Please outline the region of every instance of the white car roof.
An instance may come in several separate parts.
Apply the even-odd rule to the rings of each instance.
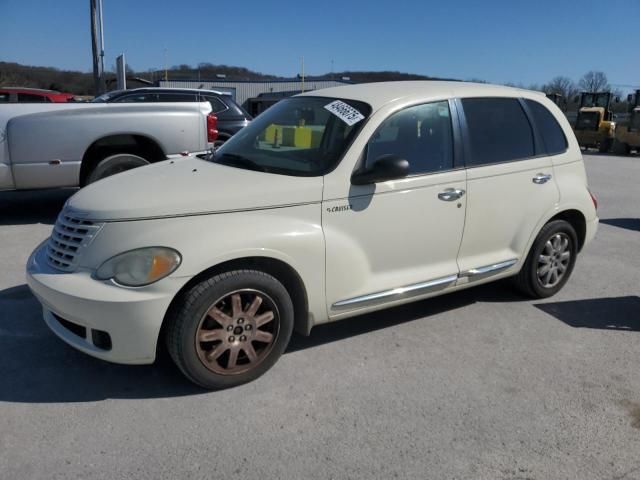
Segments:
[[[526,97],[538,100],[545,97],[543,93],[511,87],[489,84],[449,81],[396,81],[394,82],[381,82],[349,85],[316,90],[302,94],[306,96],[317,96],[339,98],[361,101],[367,103],[375,110],[390,103],[407,102],[413,100],[419,101],[442,98],[461,97],[492,96]]]

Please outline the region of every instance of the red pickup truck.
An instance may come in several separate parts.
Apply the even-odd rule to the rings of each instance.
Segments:
[[[0,104],[5,103],[64,103],[75,100],[75,95],[67,93],[63,93],[51,90],[30,88],[8,87],[0,88]]]

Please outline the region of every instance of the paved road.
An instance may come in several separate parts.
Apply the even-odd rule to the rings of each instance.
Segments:
[[[46,235],[68,192],[0,195],[0,479],[75,478],[315,478],[626,479],[640,478],[640,157],[589,156],[586,161],[591,184],[600,201],[601,228],[595,241],[580,257],[572,279],[560,295],[545,301],[524,301],[503,284],[486,286],[316,329],[310,338],[295,337],[290,350],[267,375],[250,385],[210,394],[189,385],[167,360],[153,366],[130,367],[107,364],[74,351],[55,338],[42,324],[38,306],[24,285],[23,268],[28,254]]]

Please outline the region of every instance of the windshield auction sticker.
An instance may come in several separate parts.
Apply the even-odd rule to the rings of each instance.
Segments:
[[[343,121],[348,125],[351,126],[357,123],[365,118],[359,111],[351,106],[344,102],[339,100],[336,100],[323,107],[332,113]]]

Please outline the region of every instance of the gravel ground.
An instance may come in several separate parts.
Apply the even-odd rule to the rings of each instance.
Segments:
[[[542,301],[524,301],[502,282],[314,329],[310,337],[294,337],[288,352],[262,379],[242,387],[215,393],[203,392],[187,382],[167,360],[143,367],[113,365],[85,356],[60,342],[42,323],[39,306],[25,285],[23,269],[29,253],[49,232],[57,212],[72,191],[0,194],[0,237],[3,249],[0,259],[0,479],[77,478],[327,478],[614,479],[640,479],[640,158],[588,155],[586,159],[590,183],[600,202],[601,225],[596,239],[579,258],[571,281],[556,297]]]

